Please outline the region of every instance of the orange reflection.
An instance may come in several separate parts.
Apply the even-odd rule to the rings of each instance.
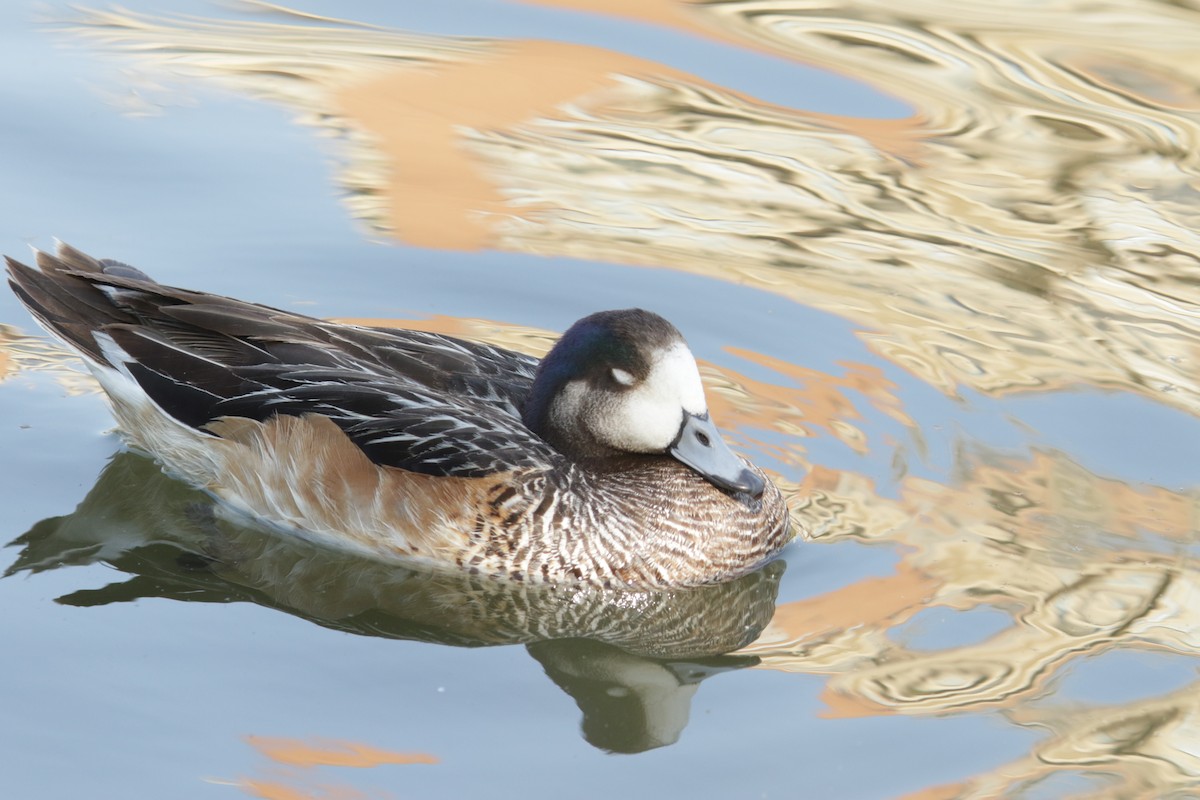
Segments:
[[[719,390],[708,393],[715,414],[728,425],[766,427],[777,432],[808,436],[792,417],[802,417],[807,425],[824,431],[860,454],[866,454],[871,448],[862,430],[850,421],[862,419],[846,389],[863,394],[874,408],[910,428],[916,427],[911,417],[902,411],[900,401],[894,393],[895,384],[883,377],[883,371],[877,367],[857,362],[838,362],[847,371],[839,377],[740,348],[726,348],[729,352],[776,373],[799,384],[799,389],[760,382],[736,373],[726,373],[756,402],[727,403]]]
[[[644,64],[623,64],[604,51],[549,42],[517,41],[479,60],[469,60],[422,70],[399,68],[382,75],[372,75],[335,93],[333,103],[374,137],[391,162],[390,224],[400,237],[419,246],[476,250],[490,243],[492,217],[512,215],[497,185],[487,179],[459,142],[458,126],[487,129],[508,128],[533,117],[553,117],[558,106],[615,84],[613,73],[625,68],[645,70]]]
[[[250,795],[265,800],[367,800],[367,798],[378,798],[387,796],[374,793],[368,794],[351,787],[335,786],[326,786],[298,789],[280,783],[264,781],[246,780],[239,785]]]
[[[964,797],[968,785],[964,783],[954,783],[928,788],[906,794],[896,800],[953,800]]]
[[[423,753],[404,753],[384,750],[358,743],[333,740],[306,741],[294,739],[253,736],[247,736],[245,740],[266,757],[279,763],[305,767],[328,766],[366,768],[389,764],[439,764],[437,757]]]
[[[360,800],[389,797],[376,791],[367,792],[346,784],[330,783],[314,783],[313,770],[320,768],[345,768],[360,769],[394,765],[439,764],[437,757],[425,753],[388,751],[365,744],[342,740],[311,739],[307,740],[249,735],[244,739],[272,764],[263,771],[275,774],[268,778],[244,778],[235,783],[249,795],[266,800]]]
[[[905,564],[901,564],[896,575],[882,578],[869,578],[830,593],[813,598],[779,605],[770,625],[757,644],[768,646],[773,637],[781,635],[789,637],[792,646],[803,646],[804,642],[860,626],[887,629],[906,620],[918,611],[929,607],[928,603],[935,596],[940,585],[938,581]]]

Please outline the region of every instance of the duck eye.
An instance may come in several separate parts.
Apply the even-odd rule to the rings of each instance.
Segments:
[[[632,386],[635,382],[635,378],[632,373],[617,367],[613,367],[610,371],[613,380],[624,386]]]

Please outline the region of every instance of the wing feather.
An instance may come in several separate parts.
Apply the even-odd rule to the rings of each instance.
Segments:
[[[57,255],[38,253],[39,272],[9,260],[10,280],[21,298],[44,323],[95,362],[125,369],[163,410],[185,424],[200,429],[229,416],[265,420],[276,414],[298,415],[314,413],[328,417],[376,463],[430,474],[472,476],[556,463],[562,457],[520,420],[539,361],[520,353],[428,332],[340,325],[265,306],[159,284],[134,267],[111,261],[99,261],[63,245]],[[105,336],[117,347],[104,347]]]

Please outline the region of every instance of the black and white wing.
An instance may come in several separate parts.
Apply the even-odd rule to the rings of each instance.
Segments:
[[[276,414],[296,415],[314,413],[330,418],[375,463],[427,474],[477,477],[520,468],[547,468],[562,458],[556,451],[527,428],[520,418],[481,400],[448,399],[442,393],[402,380],[387,380],[329,368],[249,371],[247,375],[265,388],[225,399],[211,407],[210,416],[237,416],[265,420]]]
[[[38,253],[39,271],[9,260],[10,283],[42,323],[98,365],[125,369],[156,404],[182,423],[199,429],[224,416],[239,416],[263,421],[274,415],[318,414],[332,419],[374,462],[429,474],[475,476],[524,467],[550,466],[562,457],[522,423],[520,415],[538,365],[537,359],[510,351],[430,333],[340,325],[224,297],[163,286],[127,264],[97,261],[66,246],[56,256]]]
[[[337,352],[350,356],[360,365],[370,365],[382,374],[401,375],[449,397],[467,397],[500,407],[519,418],[540,361],[535,357],[505,349],[430,332],[349,326],[319,321],[315,326]]]

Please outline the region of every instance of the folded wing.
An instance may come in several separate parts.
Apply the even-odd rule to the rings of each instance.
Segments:
[[[519,419],[538,361],[527,355],[431,333],[340,325],[272,308],[161,285],[128,264],[96,260],[64,245],[57,255],[38,253],[38,271],[9,259],[10,284],[43,325],[96,364],[126,370],[153,401],[173,418],[203,431],[210,422],[228,416],[265,420],[275,415],[318,414],[330,418],[375,463],[430,474],[475,477],[516,468],[549,466],[560,456]]]

